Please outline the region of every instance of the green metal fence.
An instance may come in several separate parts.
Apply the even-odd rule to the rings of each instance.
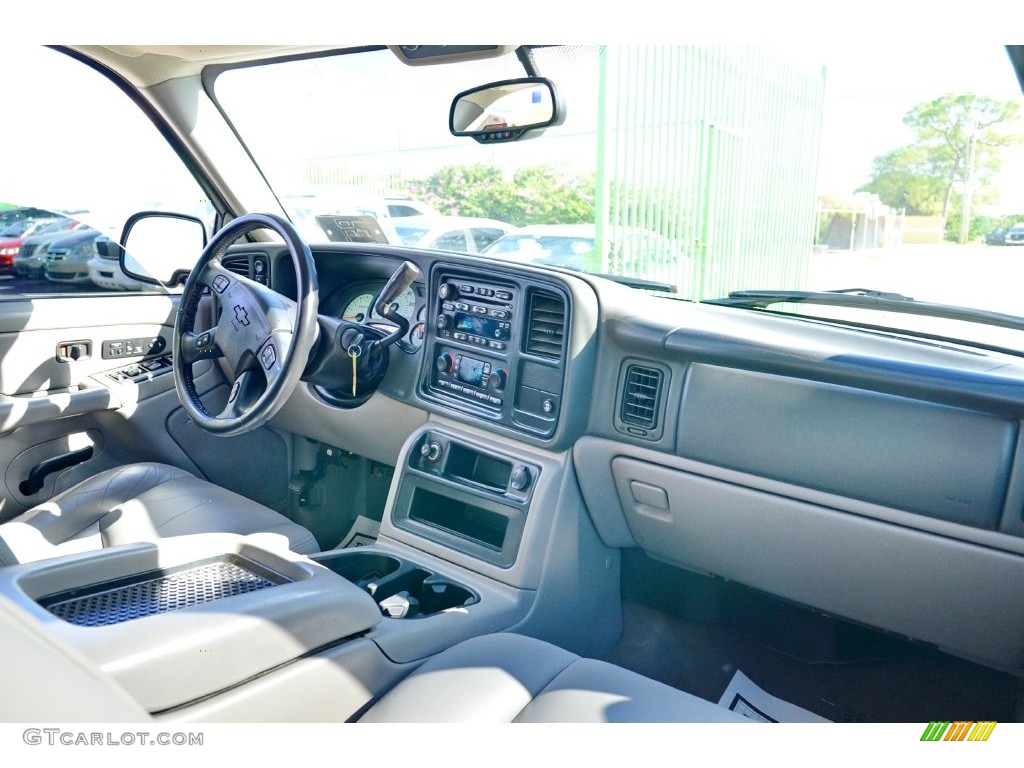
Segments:
[[[719,296],[737,288],[802,288],[813,244],[816,203],[816,179],[824,84],[824,74],[803,72],[753,47],[613,47],[602,50],[598,129],[597,220],[600,246],[588,267],[595,271],[613,271],[673,284],[686,297],[697,299]],[[620,245],[636,239],[638,232],[652,233],[630,247]]]

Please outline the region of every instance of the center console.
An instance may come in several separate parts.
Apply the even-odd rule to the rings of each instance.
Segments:
[[[562,287],[511,275],[482,279],[479,272],[464,272],[453,266],[440,264],[432,271],[426,351],[432,364],[425,365],[419,389],[424,398],[517,431],[545,438],[554,435],[560,415],[565,374],[566,344],[570,305]]]
[[[441,430],[426,430],[415,439],[404,464],[390,521],[396,527],[488,563],[507,568],[515,562],[526,523],[531,497],[542,471],[539,465],[516,456],[482,448]]]
[[[380,610],[364,592],[334,573],[280,547],[276,537],[200,534],[164,539],[157,544],[136,544],[82,553],[0,569],[0,590],[39,621],[52,636],[76,649],[109,674],[149,713],[167,711],[232,689],[277,668],[283,668],[324,648],[346,646],[382,622]]]

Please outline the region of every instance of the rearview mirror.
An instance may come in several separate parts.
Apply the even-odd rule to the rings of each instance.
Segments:
[[[564,105],[560,103],[553,83],[546,78],[530,77],[491,83],[459,93],[453,101],[449,119],[450,132],[456,136],[470,136],[482,143],[505,142],[519,140],[529,135],[538,135],[544,129],[564,122]]]
[[[173,286],[186,276],[198,259],[207,243],[206,230],[202,221],[195,217],[176,213],[149,211],[133,214],[125,224],[121,239],[122,247],[117,247],[121,268],[129,276],[145,283]]]

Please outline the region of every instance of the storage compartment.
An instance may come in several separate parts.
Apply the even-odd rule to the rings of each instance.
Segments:
[[[454,477],[474,483],[503,493],[507,489],[512,470],[512,464],[507,461],[500,460],[468,448],[458,443],[451,443],[446,468],[448,474]]]
[[[487,498],[484,493],[415,475],[406,475],[402,480],[392,516],[393,525],[482,560],[504,567],[511,566],[515,561],[525,525],[526,509],[523,505],[514,506]]]
[[[125,578],[65,591],[40,598],[38,603],[59,618],[77,626],[90,627],[106,626],[189,607],[286,583],[288,579],[250,560],[231,555],[226,555],[167,570],[152,570]]]
[[[313,555],[314,560],[357,585],[373,597],[384,616],[391,618],[417,618],[429,616],[448,609],[470,605],[479,601],[477,595],[464,586],[423,568],[389,555],[355,550]]]
[[[410,519],[440,528],[500,552],[508,526],[508,518],[499,514],[468,503],[458,501],[422,488],[417,488],[414,492],[409,515]]]
[[[246,537],[221,532],[164,538],[157,544],[131,544],[0,568],[0,592],[38,620],[55,639],[69,645],[111,675],[148,713],[162,712],[225,691],[318,651],[360,637],[381,623],[381,611],[373,599],[344,578],[288,550],[264,547],[268,539],[261,533]]]
[[[1024,556],[827,507],[628,457],[616,456],[610,461],[616,489],[636,544],[648,555],[689,570],[715,575],[835,616],[936,645],[943,650],[1002,669],[1024,669],[1024,613],[1017,609],[1024,586]]]

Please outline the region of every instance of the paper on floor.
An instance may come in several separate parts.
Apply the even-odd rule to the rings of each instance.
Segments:
[[[752,720],[763,722],[797,723],[832,722],[809,711],[766,693],[745,675],[737,669],[718,704]]]

